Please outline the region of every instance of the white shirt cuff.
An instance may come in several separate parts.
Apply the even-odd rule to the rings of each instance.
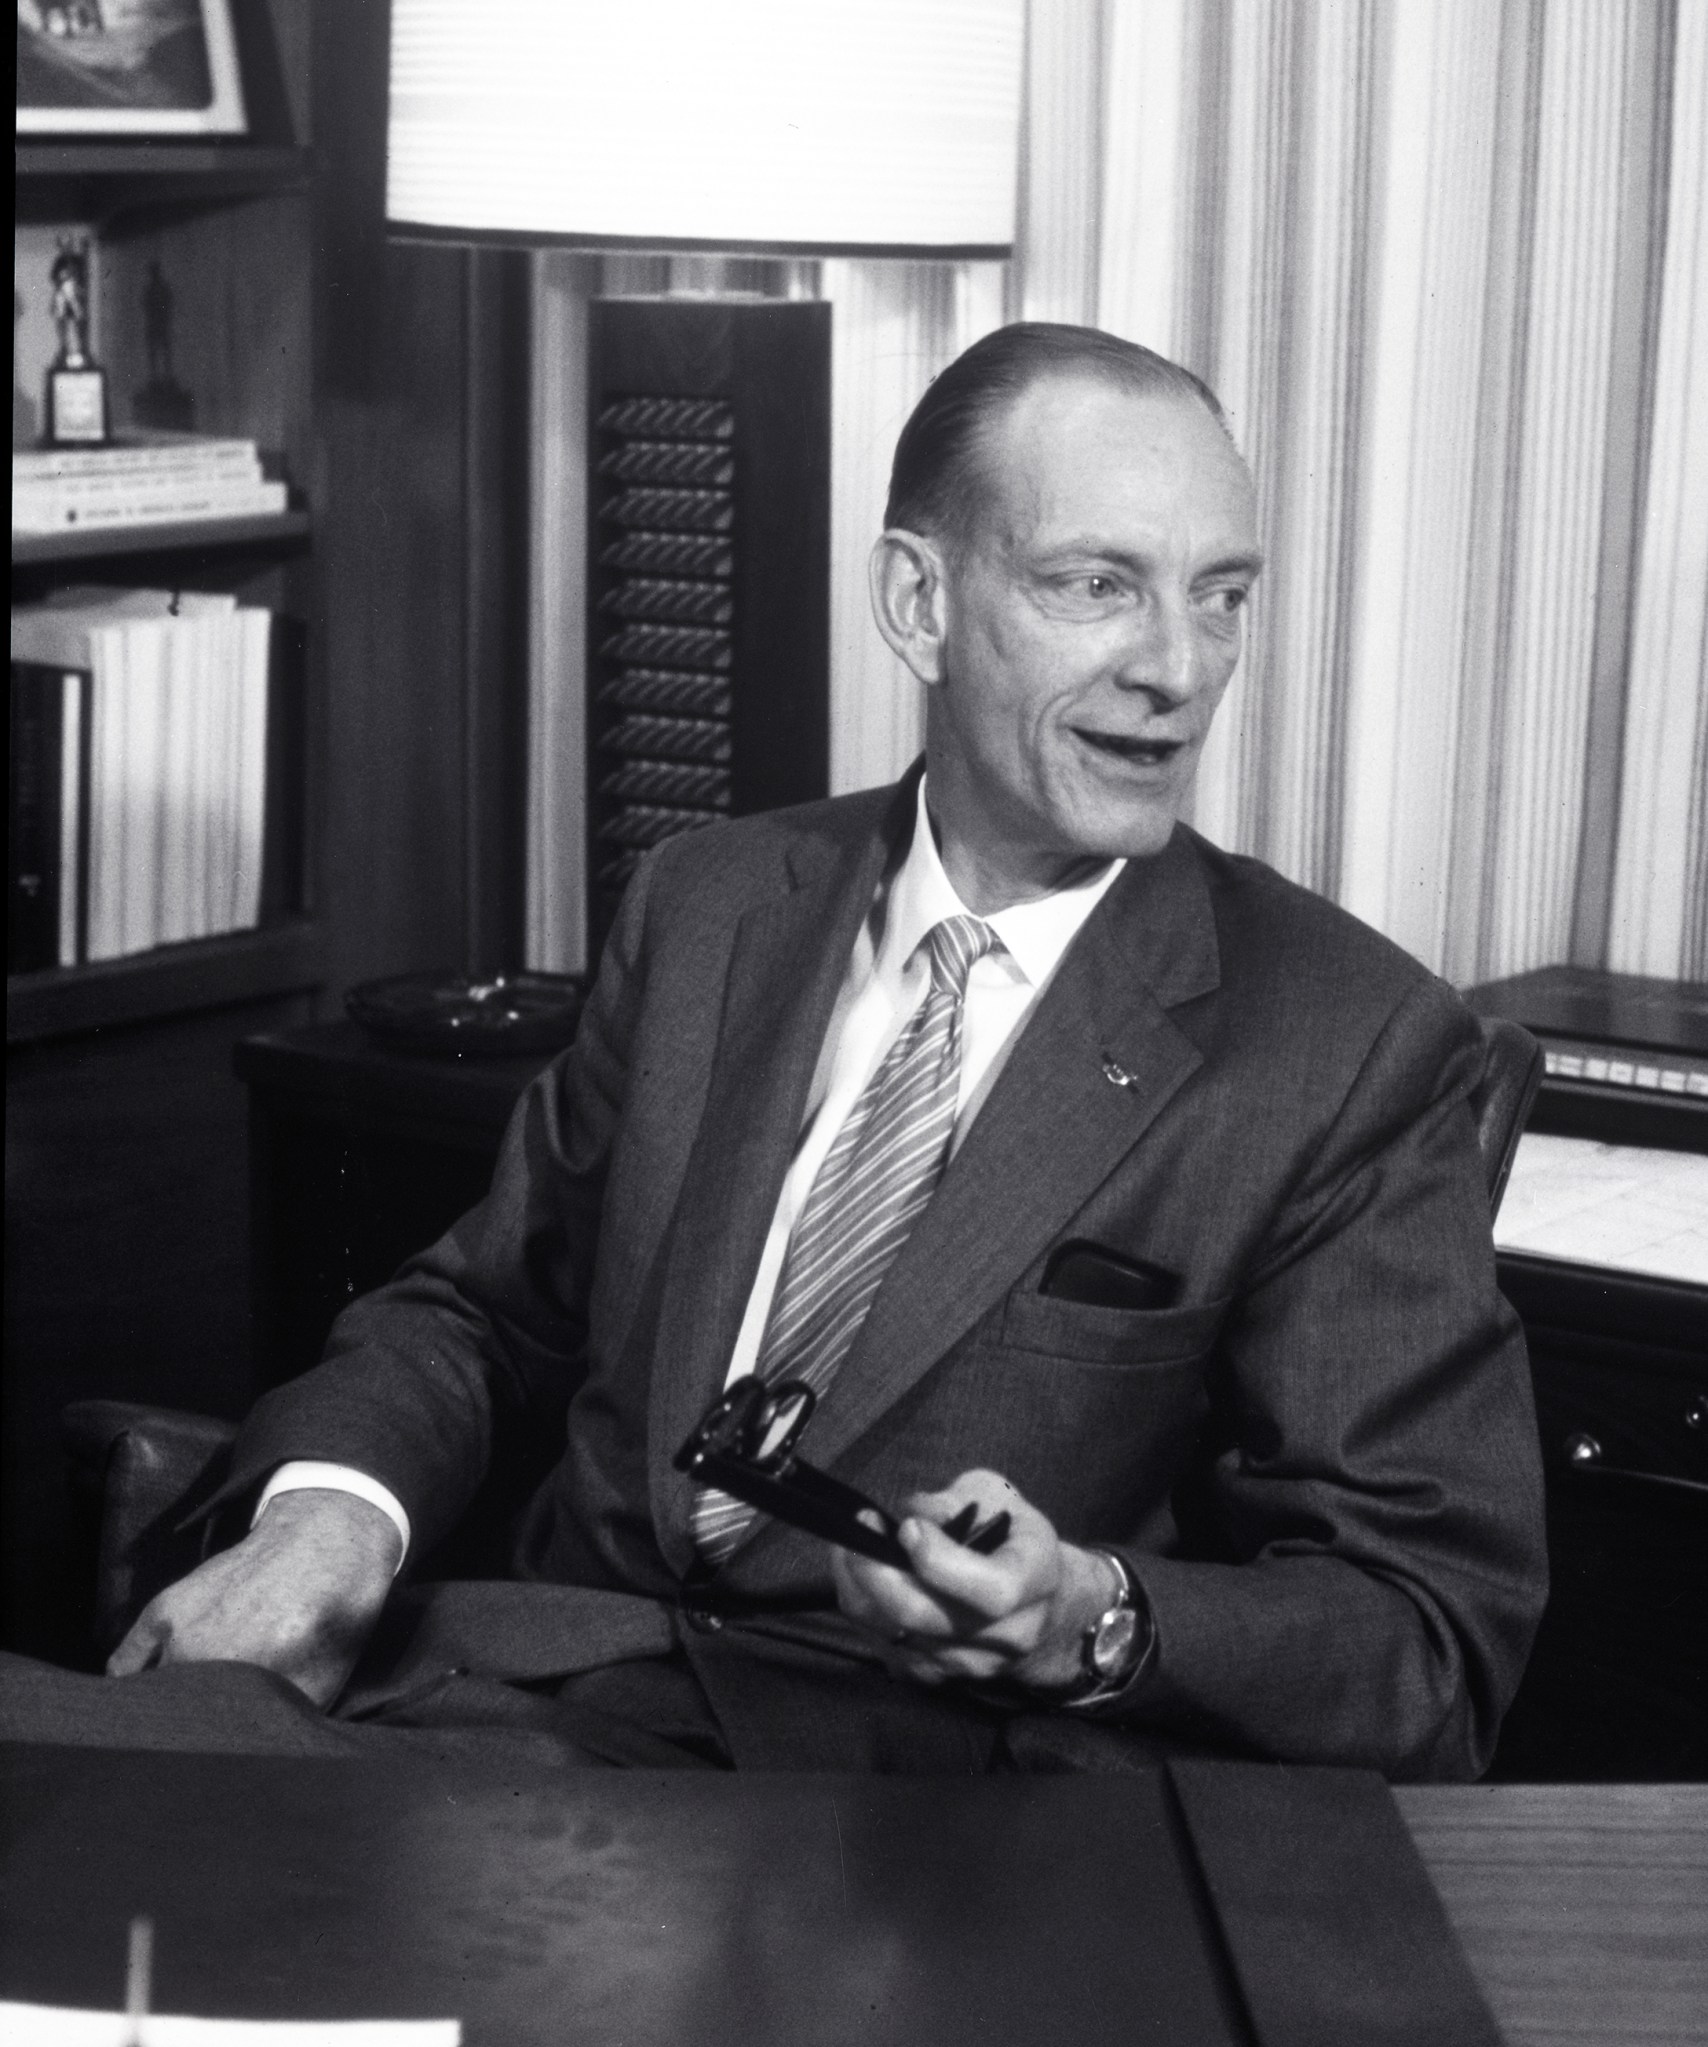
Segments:
[[[359,1470],[331,1462],[299,1460],[282,1464],[269,1478],[258,1500],[251,1524],[257,1523],[275,1497],[283,1492],[305,1489],[323,1489],[347,1492],[365,1500],[385,1513],[399,1532],[402,1548],[394,1573],[401,1568],[410,1547],[411,1529],[408,1514],[392,1492],[381,1483]]]

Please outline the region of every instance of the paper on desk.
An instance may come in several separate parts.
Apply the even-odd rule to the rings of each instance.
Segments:
[[[140,2047],[461,2047],[461,2025],[458,2019],[321,2021],[223,2019],[150,2013],[140,2024]],[[133,2023],[125,2012],[51,2006],[0,2000],[0,2040],[8,2047],[131,2047]]]
[[[1514,1167],[1494,1229],[1499,1249],[1672,1280],[1708,1284],[1708,1155],[1608,1144],[1577,1138],[1527,1133],[1520,1140]]]

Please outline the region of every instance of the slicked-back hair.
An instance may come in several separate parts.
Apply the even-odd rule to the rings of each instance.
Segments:
[[[901,528],[959,547],[976,529],[981,484],[978,472],[983,443],[994,420],[1035,383],[1049,376],[1089,376],[1139,396],[1169,395],[1202,405],[1226,432],[1226,415],[1213,390],[1190,370],[1142,346],[1096,329],[1063,323],[1023,322],[1001,327],[971,346],[932,381],[903,428],[894,457],[885,514],[885,528]]]

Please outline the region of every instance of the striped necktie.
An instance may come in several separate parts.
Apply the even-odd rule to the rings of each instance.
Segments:
[[[821,1395],[855,1339],[877,1289],[938,1182],[949,1158],[958,1102],[963,1004],[971,964],[1001,943],[977,917],[960,915],[938,922],[920,943],[929,960],[931,987],[868,1083],[832,1143],[792,1232],[755,1370],[760,1378],[801,1380]],[[692,1527],[697,1548],[708,1562],[719,1565],[741,1544],[758,1512],[715,1488],[703,1488],[693,1504]]]

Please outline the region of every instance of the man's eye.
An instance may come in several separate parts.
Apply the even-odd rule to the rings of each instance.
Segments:
[[[1080,586],[1084,593],[1092,598],[1101,600],[1114,596],[1117,592],[1117,586],[1113,578],[1102,574],[1092,573],[1079,579]]]

